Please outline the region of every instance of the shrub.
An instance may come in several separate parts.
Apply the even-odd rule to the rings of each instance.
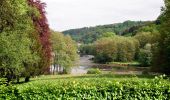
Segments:
[[[139,61],[141,64],[141,66],[147,67],[145,66],[150,66],[152,61],[152,52],[149,50],[140,50],[139,57]]]
[[[17,88],[14,86],[7,84],[9,85],[8,87],[5,79],[0,79],[0,100],[17,100],[18,93],[19,93]]]
[[[4,86],[0,88],[0,100],[52,100],[82,100],[80,99],[87,100],[113,100],[117,99],[120,100],[124,99],[129,100],[168,100],[170,97],[170,86],[169,81],[165,80],[161,77],[157,77],[154,79],[150,80],[140,81],[136,78],[131,80],[113,81],[114,80],[111,81],[108,77],[107,79],[103,78],[92,78],[94,79],[83,78],[79,80],[73,79],[52,80],[48,81],[47,80],[35,81],[34,82],[21,85],[16,88],[14,86],[8,87]]]
[[[101,74],[101,73],[100,69],[96,68],[92,68],[88,70],[87,73],[88,74]]]

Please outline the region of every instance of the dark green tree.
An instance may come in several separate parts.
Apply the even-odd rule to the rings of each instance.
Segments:
[[[151,49],[151,44],[147,44],[144,48],[145,49],[141,49],[139,53],[139,60],[138,60],[141,64],[141,66],[146,67],[150,66],[152,63],[152,57],[153,55]]]
[[[152,68],[152,70],[159,72],[164,72],[162,73],[170,74],[170,0],[165,0],[165,7],[162,9],[162,13],[160,17],[159,18],[160,24],[161,22],[159,30],[161,35],[157,49],[157,51],[155,51],[154,56],[154,64]]]

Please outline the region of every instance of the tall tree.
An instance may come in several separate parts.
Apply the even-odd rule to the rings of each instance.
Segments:
[[[29,63],[32,64],[37,62],[39,57],[37,56],[36,52],[31,52],[33,51],[29,48],[33,46],[34,39],[30,38],[30,34],[32,33],[34,29],[33,24],[31,19],[28,15],[29,8],[27,4],[26,0],[1,0],[0,5],[0,50],[0,67],[1,75],[5,76],[8,80],[9,81],[15,76],[19,77],[21,73],[25,71],[25,63]]]
[[[36,28],[35,37],[37,40],[37,45],[38,49],[37,49],[39,53],[41,60],[40,58],[39,66],[38,64],[40,71],[39,69],[39,74],[42,74],[47,72],[48,74],[51,62],[51,46],[49,38],[50,38],[50,31],[49,26],[47,22],[47,19],[45,15],[45,3],[43,3],[39,0],[28,0],[28,4],[33,8],[33,11],[35,8],[35,11],[31,13],[30,14],[31,17],[33,21],[35,28]],[[39,13],[36,13],[37,12]]]
[[[52,32],[51,39],[52,46],[52,50],[54,54],[53,62],[54,64],[54,71],[57,65],[57,68],[59,68],[63,67],[64,68],[63,72],[64,70],[64,73],[69,73],[71,66],[72,68],[75,64],[75,60],[76,61],[78,56],[77,52],[77,48],[76,43],[72,40],[70,36],[64,36],[63,34],[56,32]]]
[[[165,0],[165,6],[162,10],[162,14],[161,15],[159,18],[161,24],[160,27],[159,32],[160,30],[161,38],[159,42],[158,47],[158,48],[154,55],[154,65],[153,70],[155,71],[162,72],[168,74],[170,74],[170,0]]]

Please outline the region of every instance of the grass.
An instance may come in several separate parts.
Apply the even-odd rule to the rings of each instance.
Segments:
[[[87,75],[75,75],[77,76],[71,75],[45,75],[39,76],[35,78],[31,78],[30,82],[29,83],[39,82],[43,82],[42,81],[47,83],[50,82],[51,84],[52,80],[54,82],[63,81],[61,82],[72,81],[88,81],[90,82],[96,80],[102,80],[117,81],[131,80],[135,80],[137,79],[142,81],[142,80],[146,81],[144,80],[154,79],[155,76],[153,75],[124,75],[108,74],[91,74]],[[28,83],[23,83],[26,84]]]
[[[30,79],[30,82],[26,83],[22,82],[21,83],[16,85],[19,90],[25,89],[22,87],[28,87],[30,84],[33,85],[33,86],[39,84],[37,85],[47,84],[51,85],[55,84],[56,85],[58,84],[59,86],[65,84],[72,82],[71,83],[77,82],[80,83],[84,84],[83,83],[85,82],[91,84],[98,84],[102,82],[109,82],[107,81],[114,82],[118,82],[131,81],[135,81],[137,80],[142,82],[145,81],[150,81],[148,80],[153,79],[156,77],[152,75],[124,75],[108,74],[89,74],[85,75],[74,75],[76,76],[72,75],[43,75],[33,78]],[[104,84],[106,83],[101,83]]]

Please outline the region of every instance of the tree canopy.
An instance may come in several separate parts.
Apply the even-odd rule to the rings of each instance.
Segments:
[[[40,72],[45,72],[49,66],[50,62],[50,56],[51,50],[50,52],[49,35],[49,30],[45,15],[44,8],[44,4],[37,0],[1,0],[0,5],[0,41],[1,45],[0,48],[0,69],[1,75],[2,77],[6,77],[9,82],[12,78],[16,77],[19,78],[19,76],[24,76],[28,78],[33,75],[38,75],[43,73]],[[45,70],[43,70],[43,69],[45,65],[46,69]],[[44,62],[42,62],[42,59],[44,59]],[[30,4],[32,3],[33,5]]]
[[[57,64],[57,67],[62,67],[64,68],[64,72],[67,73],[69,73],[70,67],[73,67],[75,64],[77,60],[78,56],[77,52],[78,52],[76,43],[74,42],[70,36],[64,36],[62,33],[56,32],[53,31],[51,36],[52,50],[54,55],[53,60],[54,68],[55,68]]]

